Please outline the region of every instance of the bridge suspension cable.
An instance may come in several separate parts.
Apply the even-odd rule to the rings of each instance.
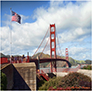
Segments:
[[[48,43],[50,38],[48,38],[47,42],[44,47],[42,51],[43,52],[41,52],[39,57],[41,57],[42,54]]]
[[[62,54],[61,49],[58,36],[57,34],[57,42],[58,46],[57,46],[59,50],[59,54],[63,55]]]
[[[44,37],[39,46],[35,52],[32,57],[32,59],[37,52],[45,39],[47,34],[49,30],[49,28],[48,28],[46,33]]]

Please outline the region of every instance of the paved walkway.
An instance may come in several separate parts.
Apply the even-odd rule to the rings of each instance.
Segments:
[[[80,69],[76,72],[81,73],[90,77],[91,77],[91,81],[92,79],[92,70],[88,70]],[[53,72],[58,78],[58,76],[62,76],[62,77],[70,73],[68,72]]]
[[[79,69],[77,72],[81,73],[90,77],[92,81],[92,70],[91,70]]]

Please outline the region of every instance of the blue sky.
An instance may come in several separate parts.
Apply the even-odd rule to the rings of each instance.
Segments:
[[[49,1],[2,1],[1,4],[1,18],[4,20],[6,20],[4,16],[4,18],[2,17],[6,14],[11,15],[10,10],[10,8],[13,8],[11,9],[17,13],[21,14],[25,16],[28,16],[29,18],[30,19],[26,19],[24,22],[24,23],[27,22],[28,23],[35,22],[35,19],[32,19],[32,17],[34,14],[34,10],[40,7],[46,7],[44,8],[48,7],[49,3]]]
[[[1,50],[1,52],[7,55],[10,54],[11,54],[10,49],[10,42],[12,38],[12,54],[15,55],[22,55],[25,54],[26,56],[28,51],[31,56],[32,56],[37,48],[41,42],[46,32],[49,27],[49,25],[55,23],[56,29],[56,36],[60,37],[59,38],[59,41],[62,53],[58,55],[66,56],[65,55],[65,48],[68,48],[69,52],[69,56],[77,60],[82,60],[91,59],[92,61],[91,52],[91,28],[92,22],[91,24],[92,19],[91,18],[91,14],[92,10],[91,9],[92,7],[90,2],[74,1],[57,1],[51,0],[53,1],[2,1],[1,4],[1,23],[0,32],[1,40],[0,38],[1,46],[0,44]],[[20,15],[22,19],[22,23],[20,24],[19,24],[16,22],[11,22],[10,24],[11,18],[10,8],[12,8],[12,10]],[[49,49],[48,47],[45,51],[46,54],[49,54]],[[47,40],[49,36],[50,35],[48,35],[45,42],[44,41],[43,46]],[[38,52],[41,52],[43,47],[41,47]],[[58,47],[59,45],[57,43],[57,55],[58,53]],[[12,37],[10,37],[10,33],[12,32]]]

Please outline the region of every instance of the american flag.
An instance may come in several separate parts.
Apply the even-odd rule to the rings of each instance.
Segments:
[[[20,14],[19,16],[16,12],[12,11],[11,10],[12,14],[12,21],[15,21],[21,24],[21,19]]]

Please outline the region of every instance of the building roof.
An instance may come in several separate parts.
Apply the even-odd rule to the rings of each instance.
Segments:
[[[0,53],[0,58],[4,57],[8,57],[2,53]]]

